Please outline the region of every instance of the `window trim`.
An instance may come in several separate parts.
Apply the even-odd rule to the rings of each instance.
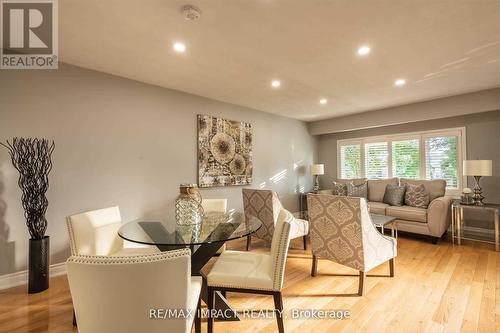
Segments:
[[[344,145],[351,145],[356,144],[360,145],[360,163],[361,169],[360,171],[362,179],[366,175],[365,168],[365,143],[382,142],[387,142],[389,150],[388,163],[388,174],[389,178],[393,178],[392,161],[392,142],[396,141],[414,139],[419,139],[420,163],[420,179],[425,179],[426,172],[425,167],[425,142],[426,138],[440,136],[458,136],[457,147],[458,168],[457,172],[458,176],[458,188],[454,189],[450,188],[446,188],[446,195],[458,196],[466,185],[467,177],[463,175],[463,161],[467,159],[466,150],[466,127],[451,128],[425,131],[421,131],[374,136],[354,138],[337,140],[337,171],[336,169],[337,178],[341,178],[341,160],[340,147]]]

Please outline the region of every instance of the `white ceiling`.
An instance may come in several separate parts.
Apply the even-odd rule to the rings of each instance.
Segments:
[[[367,0],[363,1],[335,0],[115,0],[60,0],[60,61],[136,80],[307,121],[323,119],[500,86],[500,0]],[[198,21],[186,21],[181,14],[181,6],[191,4],[201,8],[202,16]],[[186,54],[177,54],[172,49],[172,41],[183,41],[187,47]],[[356,52],[362,44],[370,44],[372,51],[367,57],[359,57]],[[270,81],[277,78],[283,82],[279,90],[270,89]],[[406,78],[407,84],[400,89],[392,84],[396,78]],[[328,98],[328,104],[323,106],[318,103],[321,97]]]

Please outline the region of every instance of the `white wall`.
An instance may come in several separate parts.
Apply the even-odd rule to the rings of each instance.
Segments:
[[[0,140],[4,141],[15,136],[48,138],[56,140],[56,148],[53,158],[54,165],[50,178],[47,234],[51,236],[51,263],[63,262],[69,255],[68,240],[64,217],[77,212],[114,205],[120,205],[124,221],[142,217],[161,216],[171,211],[180,183],[197,182],[197,114],[208,114],[252,123],[254,143],[253,152],[254,179],[252,187],[257,187],[265,181],[266,187],[277,190],[285,206],[293,210],[298,207],[297,189],[304,186],[307,191],[312,186],[307,167],[315,160],[316,139],[308,134],[306,123],[250,109],[170,90],[60,63],[60,69],[56,71],[0,71]],[[27,264],[28,235],[20,202],[20,191],[17,184],[18,173],[12,166],[6,150],[0,148],[0,275],[25,269]],[[203,189],[203,197],[228,197],[230,206],[242,210],[241,187]],[[274,184],[269,178],[286,169],[286,178]]]

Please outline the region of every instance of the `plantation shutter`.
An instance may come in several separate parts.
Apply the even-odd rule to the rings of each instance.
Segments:
[[[447,187],[452,188],[458,188],[459,179],[458,178],[458,136],[438,136],[436,137],[429,137],[425,139],[425,159],[426,179],[430,180],[435,179],[444,179],[447,183]]]
[[[387,142],[380,142],[376,143],[365,143],[365,174],[367,178],[371,179],[375,179],[388,178],[388,155],[389,155]]]
[[[416,179],[420,179],[420,148],[419,139],[410,139],[408,140],[392,141],[392,167],[393,177],[407,178]]]
[[[361,148],[360,144],[351,144],[347,145],[342,145],[340,148],[340,177],[343,179],[361,178]]]

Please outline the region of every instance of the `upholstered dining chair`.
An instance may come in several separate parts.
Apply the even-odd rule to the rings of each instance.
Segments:
[[[224,294],[228,292],[247,293],[273,295],[274,300],[279,333],[284,333],[283,319],[281,315],[283,311],[283,304],[281,291],[283,287],[284,273],[287,255],[290,239],[290,234],[291,224],[294,219],[293,215],[285,209],[281,209],[273,236],[270,253],[258,253],[243,251],[224,251],[215,263],[210,272],[206,275],[208,290],[208,300],[207,305],[209,310],[214,309],[214,296],[216,291],[220,291]],[[212,333],[214,318],[209,316],[208,321],[208,333]]]
[[[154,253],[159,253],[158,249],[154,247],[125,248],[123,239],[119,237],[118,230],[122,225],[119,207],[111,207],[77,214],[67,217],[66,221],[69,234],[70,246],[72,255],[112,256],[121,256]]]
[[[397,246],[396,239],[381,234],[374,226],[368,211],[367,204],[364,198],[337,196],[325,194],[307,194],[309,220],[311,228],[310,235],[313,257],[311,275],[317,275],[318,259],[323,258],[359,270],[359,281],[358,296],[363,294],[366,272],[383,263],[389,261],[390,277],[394,277],[394,259],[397,254]]]
[[[276,192],[270,190],[242,189],[245,219],[248,220],[254,217],[258,218],[262,223],[262,226],[253,236],[262,240],[268,245],[271,244],[273,237],[278,216],[282,207],[281,203]],[[291,228],[290,235],[290,239],[302,237],[304,250],[307,250],[307,236],[309,232],[309,222],[305,220],[295,218],[290,224]],[[247,236],[247,251],[250,249],[252,236]]]
[[[197,315],[200,308],[200,294],[202,286],[202,277],[191,277],[190,258],[190,249],[182,249],[155,254],[119,257],[89,256],[72,256],[66,261],[69,284],[78,323],[78,332],[83,333],[105,332],[109,333],[164,332],[182,333],[191,332],[194,320],[195,324],[195,332],[201,332],[201,324],[200,319]],[[183,310],[187,316],[180,318],[163,318],[167,309],[176,310]]]
[[[226,213],[227,211],[227,199],[202,199],[202,206],[204,213],[214,213],[212,212],[221,213]],[[222,252],[226,250],[226,244],[225,244],[217,251],[216,255],[220,255]]]

